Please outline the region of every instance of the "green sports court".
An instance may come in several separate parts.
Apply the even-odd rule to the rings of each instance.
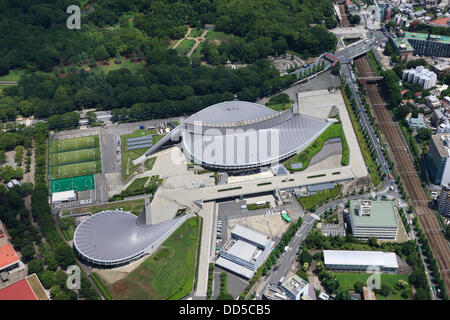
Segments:
[[[50,166],[49,171],[51,179],[62,179],[90,175],[103,172],[102,171],[99,140],[98,136],[88,136],[62,140],[55,140],[51,141],[50,146],[49,160]]]
[[[93,189],[95,188],[94,175],[88,175],[84,176],[60,179],[51,180],[51,193],[58,192],[73,190],[76,192],[81,191]]]

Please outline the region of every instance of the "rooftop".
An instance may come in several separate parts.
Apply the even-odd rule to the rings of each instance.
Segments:
[[[375,201],[365,200],[360,202],[360,200],[351,200],[349,214],[351,214],[354,224],[358,227],[373,226],[394,227],[398,226],[394,205],[392,201]],[[359,216],[361,206],[361,202],[368,202],[367,207],[365,204],[363,208],[368,211],[367,215]]]
[[[6,267],[19,261],[19,259],[16,253],[11,244],[8,244],[0,248],[0,270]]]
[[[415,40],[413,39],[422,40],[428,40],[428,34],[426,33],[422,33],[404,32],[404,36],[395,38],[392,39],[396,46],[400,47],[403,50],[414,50],[414,49],[408,40]],[[430,39],[436,41],[446,43],[450,43],[450,37],[434,35],[433,36],[432,34]]]
[[[295,295],[297,295],[300,291],[302,289],[309,283],[304,280],[297,275],[295,273],[293,276],[288,278],[283,281],[282,286],[284,288]]]
[[[398,264],[397,259],[395,253],[390,252],[374,251],[360,251],[338,250],[323,250],[324,259],[325,265],[342,265],[365,266],[377,266],[389,268],[398,268]]]
[[[236,236],[241,237],[258,244],[261,246],[265,247],[270,241],[270,237],[267,236],[263,234],[238,224],[233,228],[232,232],[232,236]]]
[[[259,249],[255,246],[251,244],[241,240],[237,240],[227,251],[229,253],[246,261],[254,263],[256,253],[262,251]]]

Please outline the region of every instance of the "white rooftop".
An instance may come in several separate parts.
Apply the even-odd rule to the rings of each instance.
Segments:
[[[231,248],[227,250],[227,252],[246,261],[250,262],[254,262],[252,258],[253,258],[257,250],[261,250],[255,246],[251,244],[241,240],[237,240],[231,247]]]
[[[256,231],[250,229],[238,224],[233,228],[232,232],[232,236],[235,235],[241,237],[258,244],[265,247],[269,242],[270,241],[270,237]]]
[[[378,251],[358,251],[336,250],[323,250],[324,258],[325,265],[343,265],[366,266],[377,266],[389,268],[398,268],[398,264],[397,259],[395,253]]]
[[[222,257],[219,257],[216,261],[216,265],[240,275],[248,279],[250,279],[253,277],[254,273],[253,271],[236,263],[226,259]]]
[[[56,202],[57,201],[65,201],[70,200],[76,198],[76,195],[74,190],[70,190],[68,191],[58,192],[52,193],[52,201]]]

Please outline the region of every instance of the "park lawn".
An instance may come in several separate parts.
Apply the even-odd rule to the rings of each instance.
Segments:
[[[77,150],[95,148],[99,148],[99,140],[98,136],[85,136],[87,137],[82,137],[63,140],[53,140],[51,143],[51,153],[60,152],[64,152]]]
[[[94,161],[100,159],[100,152],[99,148],[90,148],[92,149],[87,149],[72,151],[57,153],[53,153],[51,157],[51,165],[54,166],[67,164],[71,164],[79,162]]]
[[[122,209],[123,211],[127,211],[137,215],[141,212],[144,207],[145,203],[143,198],[141,199],[137,199],[133,200],[123,201],[112,202],[104,204],[91,206],[88,207],[76,208],[69,210],[64,210],[62,215],[73,213],[73,214],[84,213],[89,212],[93,214],[103,211],[108,210]]]
[[[133,192],[144,189],[144,186],[147,181],[148,181],[149,177],[143,177],[141,178],[137,178],[127,187],[125,191],[128,192]]]
[[[149,158],[145,160],[144,165],[147,170],[152,170],[153,167],[155,162],[156,162],[156,157],[151,157],[153,158]]]
[[[119,64],[114,63],[114,59],[113,58],[112,62],[107,65],[103,65],[99,63],[98,63],[96,67],[92,69],[91,70],[95,72],[99,72],[104,71],[102,72],[108,73],[112,71],[120,69],[125,68],[129,69],[132,73],[135,73],[145,67],[145,62],[141,61],[142,62],[133,62],[127,59],[125,61],[123,57],[121,57],[123,63]]]
[[[162,138],[166,136],[166,134],[161,134],[159,135],[155,135],[153,138],[153,144],[155,144],[161,140]]]
[[[338,196],[341,188],[341,185],[337,185],[332,189],[318,191],[316,194],[305,197],[298,198],[298,200],[305,210],[310,210],[310,209]]]
[[[342,128],[342,123],[333,123],[311,144],[302,152],[286,160],[282,164],[290,171],[301,171],[305,170],[308,166],[312,157],[319,152],[322,148],[324,143],[330,139],[340,137],[342,145],[342,152],[341,165],[348,165],[349,157],[349,149],[348,145],[346,141],[344,132]],[[291,164],[295,163],[301,163],[303,164],[302,168],[292,168]]]
[[[201,58],[202,56],[202,55],[201,51],[204,45],[204,42],[200,42],[190,57],[191,59],[196,58]]]
[[[20,77],[24,74],[25,70],[21,69],[19,70],[10,70],[10,71],[7,75],[1,76],[0,77],[0,81],[19,81]]]
[[[209,30],[206,35],[205,37],[207,40],[214,41],[214,40],[223,41],[230,37],[230,36],[223,32],[218,32],[211,30]]]
[[[187,220],[162,244],[158,251],[145,260],[138,268],[133,271],[125,278],[112,284],[107,283],[103,281],[108,292],[117,300],[173,300],[180,299],[191,293],[193,286],[198,246],[199,226],[199,218],[195,217]]]
[[[266,108],[267,107],[278,112],[291,109],[292,108],[292,104],[288,103],[284,104],[266,104]]]
[[[373,274],[365,273],[333,273],[336,277],[340,284],[340,288],[347,290],[353,290],[354,288],[353,286],[356,281],[360,281],[366,285],[367,279]],[[389,285],[393,289],[397,281],[401,279],[408,282],[408,276],[404,274],[381,274],[381,284]],[[401,297],[402,290],[399,291],[395,290],[395,292],[391,292],[389,296],[385,297],[380,294],[376,293],[377,300],[405,300],[405,298]]]
[[[136,149],[128,151],[126,147],[127,139],[132,138],[145,136],[157,131],[152,130],[148,131],[144,129],[138,129],[134,133],[123,135],[121,136],[122,148],[122,180],[124,181],[136,170],[138,166],[133,165],[132,161],[136,159],[145,153],[149,149],[148,147],[144,148]],[[156,144],[155,138],[158,136],[153,136],[153,144]],[[127,168],[129,165],[128,172],[127,174]]]
[[[190,39],[185,39],[181,41],[181,42],[175,49],[178,54],[186,55],[191,50],[195,43],[195,41]]]
[[[201,36],[205,30],[204,29],[192,28],[189,33],[188,37],[197,38]]]
[[[376,186],[381,182],[381,178],[377,169],[376,165],[371,156],[367,145],[363,135],[360,128],[359,124],[352,110],[347,96],[346,95],[344,90],[340,90],[344,99],[347,110],[353,126],[354,131],[357,137],[358,142],[362,153],[372,181],[373,185]]]
[[[83,176],[92,174],[101,173],[102,172],[101,159],[96,161],[90,161],[71,164],[55,166],[51,166],[50,171],[51,177],[54,179],[59,179],[72,177]]]

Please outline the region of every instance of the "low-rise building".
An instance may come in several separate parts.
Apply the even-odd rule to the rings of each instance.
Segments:
[[[420,118],[409,118],[408,120],[408,124],[410,128],[414,131],[416,131],[421,128],[426,128],[426,125],[423,119],[423,118],[418,117]]]
[[[375,251],[360,251],[338,250],[323,250],[325,269],[336,271],[351,272],[363,272],[378,271],[384,273],[397,273],[399,267],[398,264],[396,254],[391,252]]]
[[[431,108],[437,108],[441,106],[440,100],[434,95],[430,95],[426,97],[425,96],[425,101],[426,105],[430,107]]]
[[[359,238],[366,239],[374,237],[378,239],[386,239],[395,240],[398,232],[398,225],[396,209],[392,201],[355,200],[350,201],[349,218],[352,231],[355,238]]]
[[[293,274],[285,279],[282,283],[281,287],[286,294],[290,300],[316,300],[315,293],[313,288],[308,282],[301,278],[297,274]]]
[[[255,272],[262,264],[266,260],[272,249],[274,244],[270,237],[245,227],[241,225],[237,225],[231,232],[231,239],[226,242],[220,250],[220,256],[216,261],[216,265],[222,268],[248,279],[252,278]]]

